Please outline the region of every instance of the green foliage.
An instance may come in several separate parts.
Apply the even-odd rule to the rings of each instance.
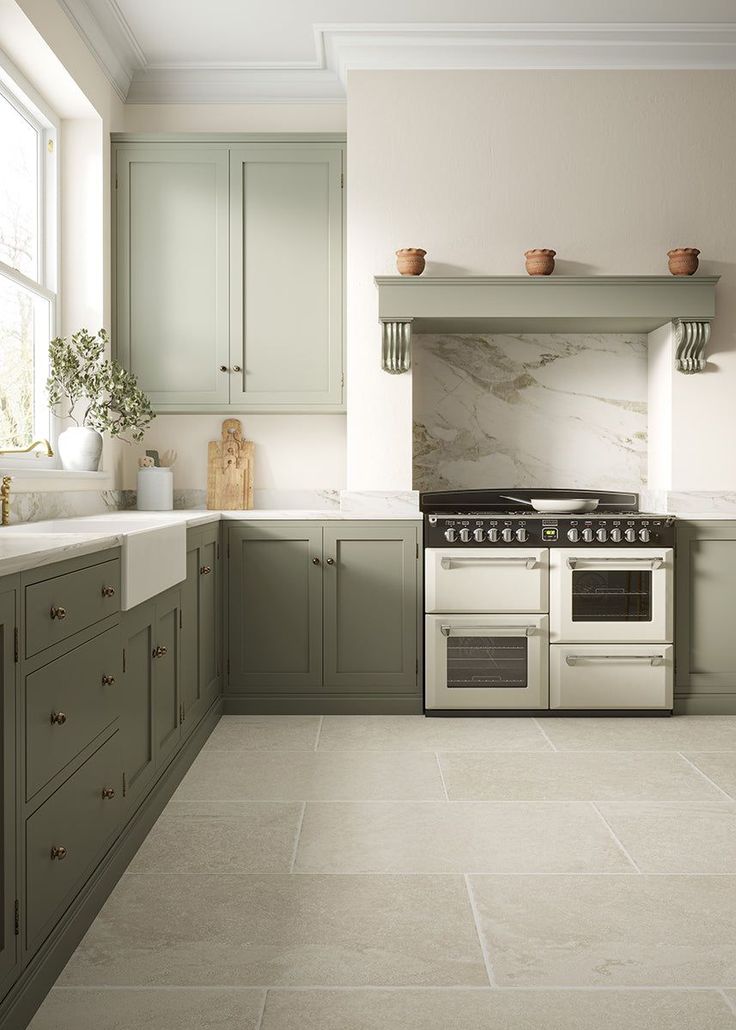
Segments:
[[[50,373],[47,386],[50,403],[54,407],[66,398],[73,419],[78,424],[118,437],[129,431],[134,440],[140,441],[154,417],[148,397],[138,388],[136,377],[117,363],[106,358],[106,347],[109,341],[108,333],[102,328],[95,337],[83,329],[73,335],[70,339],[54,338],[49,345]],[[74,415],[74,410],[81,401],[87,404],[80,423]]]

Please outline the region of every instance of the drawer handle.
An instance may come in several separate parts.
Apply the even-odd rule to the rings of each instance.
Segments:
[[[53,620],[62,620],[66,618],[67,613],[65,608],[61,606],[52,606],[50,610],[50,618]]]
[[[665,661],[665,655],[637,654],[622,654],[618,655],[604,654],[568,654],[565,659],[568,666],[574,666],[581,662],[594,662],[598,661],[619,663],[626,662],[632,662],[636,663],[643,662],[647,663],[654,667],[663,665]]]
[[[115,587],[108,585],[102,587],[101,593],[104,598],[109,598],[115,596]]]
[[[67,851],[66,846],[61,845],[51,847],[50,856],[51,860],[57,860],[61,861],[67,857]]]
[[[50,715],[50,723],[52,724],[63,725],[67,720],[67,715],[63,712],[58,712],[52,711]]]
[[[109,686],[114,685],[115,681],[115,677],[110,675],[104,674],[101,679],[102,685]]]
[[[212,568],[211,567],[207,565],[203,565],[200,569],[200,574],[203,575],[207,575],[211,573],[212,572]]]
[[[153,650],[152,655],[153,658],[164,656],[168,653],[168,647],[159,645]]]
[[[334,558],[327,558],[325,563],[329,566],[334,566],[335,562]]]
[[[101,792],[101,796],[103,800],[112,799],[115,797],[115,789],[112,787],[104,787]]]

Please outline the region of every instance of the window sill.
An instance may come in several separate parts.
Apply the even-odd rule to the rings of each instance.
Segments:
[[[14,493],[78,490],[108,490],[113,488],[113,475],[107,471],[89,472],[79,472],[53,468],[39,469],[16,466],[9,463],[5,465],[0,464],[0,474],[10,476],[13,481],[13,489]]]

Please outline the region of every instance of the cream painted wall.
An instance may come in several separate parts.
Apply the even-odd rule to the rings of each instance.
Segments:
[[[533,246],[557,249],[559,274],[666,274],[666,251],[676,245],[696,245],[704,252],[700,270],[721,275],[707,374],[673,378],[671,483],[652,484],[679,489],[736,490],[736,274],[736,208],[732,202],[736,153],[736,72],[473,72],[352,72],[348,81],[348,489],[405,489],[411,487],[411,376],[388,376],[380,370],[380,343],[374,275],[395,273],[394,251],[401,246],[422,246],[430,252],[427,274],[517,274],[523,272],[523,251]]]

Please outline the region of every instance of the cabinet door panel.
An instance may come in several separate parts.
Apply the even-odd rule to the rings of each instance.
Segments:
[[[123,625],[125,644],[125,666],[120,715],[120,739],[125,775],[127,802],[132,805],[145,792],[153,777],[155,771],[153,737],[153,677],[152,652],[154,645],[155,603],[150,600],[123,614]]]
[[[155,637],[153,651],[160,651],[153,660],[154,704],[153,708],[154,748],[157,769],[163,765],[178,746],[180,735],[180,693],[179,689],[180,669],[180,636],[179,629],[181,597],[179,589],[160,595],[156,603]]]
[[[17,624],[17,594],[15,589],[8,590],[0,582],[0,700],[2,716],[2,731],[0,735],[2,783],[0,798],[2,806],[2,846],[0,850],[0,891],[2,895],[2,917],[0,921],[0,989],[4,992],[16,977],[18,969],[18,938],[15,933],[16,863],[17,848],[16,825],[16,729],[15,725],[16,705],[16,672],[14,635]]]
[[[339,690],[412,691],[417,685],[417,530],[413,527],[361,526],[347,523],[339,526],[326,526],[324,532],[324,594],[325,688]]]
[[[233,692],[267,689],[277,693],[312,689],[322,684],[321,612],[322,596],[322,531],[318,524],[283,523],[278,525],[235,527],[229,529],[229,688]]]
[[[181,698],[183,722],[183,732],[187,732],[186,720],[190,719],[192,729],[196,722],[196,714],[201,702],[202,694],[200,675],[200,634],[199,630],[200,616],[200,547],[194,539],[189,543],[187,553],[187,576],[182,588],[182,623],[181,658]]]
[[[332,405],[342,404],[342,150],[332,145],[301,146],[251,144],[231,149],[231,365],[243,369],[231,376],[231,402],[249,407]]]
[[[132,144],[117,148],[117,280],[116,303],[117,347],[120,360],[137,375],[141,387],[156,405],[228,402],[229,377],[219,369],[228,362],[228,154],[225,148],[163,144]]]
[[[220,560],[218,556],[218,543],[219,525],[209,528],[210,532],[205,534],[199,550],[199,676],[204,707],[208,706],[220,691],[220,663],[219,659],[220,639],[220,621],[219,612],[220,590]]]

